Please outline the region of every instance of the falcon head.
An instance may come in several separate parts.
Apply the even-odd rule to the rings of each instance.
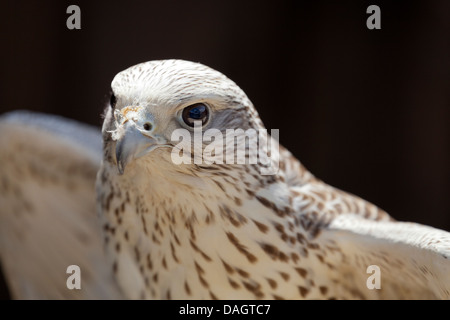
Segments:
[[[173,132],[177,129],[184,129],[194,135],[194,124],[201,126],[202,131],[212,128],[217,129],[224,133],[228,129],[234,129],[263,128],[262,124],[250,101],[245,94],[235,83],[219,72],[201,64],[180,60],[161,60],[142,63],[129,68],[117,74],[112,82],[112,92],[110,105],[107,109],[103,129],[105,159],[116,165],[120,174],[124,173],[126,167],[131,166],[137,161],[144,159],[149,162],[155,161],[155,154],[158,154],[158,169],[162,166],[160,159],[166,159],[166,166],[170,161],[170,154],[175,144],[171,138]]]

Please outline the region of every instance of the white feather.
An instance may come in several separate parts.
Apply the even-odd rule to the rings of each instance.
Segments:
[[[7,282],[13,298],[24,299],[74,299],[117,298],[121,296],[104,255],[101,230],[97,220],[94,184],[101,157],[101,138],[99,130],[58,117],[25,112],[17,112],[4,116],[0,121],[0,202],[0,257]],[[81,290],[69,290],[66,285],[67,278],[71,275],[66,273],[68,265],[78,265],[81,269]]]

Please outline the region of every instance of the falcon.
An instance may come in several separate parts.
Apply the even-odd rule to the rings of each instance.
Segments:
[[[174,163],[173,156],[179,142],[172,139],[175,131],[182,130],[192,136],[191,142],[195,144],[195,131],[197,127],[204,133],[212,129],[225,135],[228,130],[265,130],[264,126],[250,100],[236,84],[221,73],[201,64],[180,60],[163,60],[142,63],[120,72],[113,80],[111,100],[105,111],[101,138],[95,129],[59,117],[22,113],[5,114],[0,123],[0,199],[0,256],[5,275],[14,298],[119,298],[142,299],[450,299],[450,233],[411,222],[397,222],[382,210],[358,197],[337,189],[316,178],[287,150],[270,137],[270,156],[277,169],[271,174],[262,174],[263,163],[229,163],[193,161]],[[73,264],[80,266],[82,274],[82,290],[66,289],[66,267]],[[244,158],[249,159],[254,149],[247,139]],[[220,141],[202,141],[197,147],[203,150]],[[236,141],[222,145],[224,154],[236,147]],[[195,160],[194,147],[187,156]]]

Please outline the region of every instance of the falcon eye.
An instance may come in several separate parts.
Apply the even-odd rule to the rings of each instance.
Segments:
[[[116,96],[112,93],[110,99],[110,105],[113,110],[116,104],[117,100]]]
[[[194,127],[194,121],[200,121],[202,122],[202,126],[206,124],[206,123],[209,119],[209,110],[207,106],[205,104],[201,103],[197,103],[192,105],[191,105],[183,109],[182,114],[182,119],[185,124],[191,127]]]

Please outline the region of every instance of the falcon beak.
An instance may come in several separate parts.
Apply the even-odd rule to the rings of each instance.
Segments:
[[[120,138],[116,141],[116,158],[118,170],[120,175],[124,174],[125,167],[132,161],[146,154],[159,146],[155,138],[143,133],[144,130],[139,128],[134,121],[128,119],[122,126],[122,134]]]

